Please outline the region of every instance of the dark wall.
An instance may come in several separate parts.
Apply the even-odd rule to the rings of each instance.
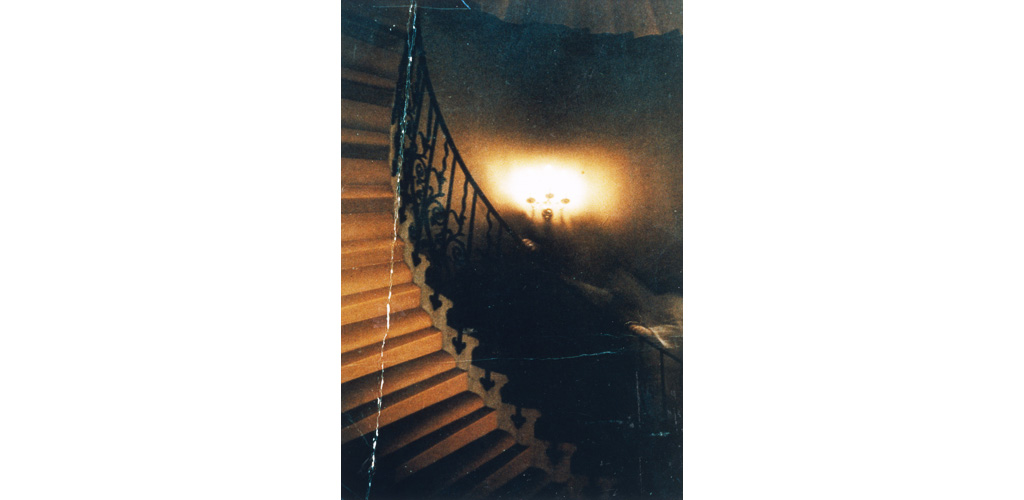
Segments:
[[[681,293],[682,255],[682,38],[678,32],[634,38],[632,34],[604,35],[552,24],[510,24],[478,10],[423,11],[422,28],[433,83],[450,129],[468,167],[507,218],[526,234],[543,234],[520,214],[522,207],[502,198],[502,183],[511,158],[530,156],[570,157],[579,160],[581,174],[596,187],[587,209],[568,227],[553,227],[548,247],[559,249],[579,279],[600,284],[610,268],[628,269],[655,293]]]

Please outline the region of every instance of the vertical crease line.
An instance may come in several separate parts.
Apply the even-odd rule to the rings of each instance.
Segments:
[[[409,48],[406,62],[406,74],[405,85],[402,97],[403,103],[402,115],[399,124],[400,141],[398,143],[398,168],[395,175],[395,193],[393,207],[392,244],[390,250],[390,264],[388,290],[385,312],[385,330],[382,340],[379,358],[380,362],[380,382],[377,400],[377,413],[373,440],[371,447],[371,457],[366,494],[366,500],[370,499],[373,479],[376,469],[376,450],[379,437],[380,423],[384,386],[385,361],[384,357],[387,338],[390,331],[391,304],[393,292],[393,282],[395,263],[395,248],[397,244],[399,214],[401,209],[400,194],[401,177],[404,160],[404,146],[408,107],[411,88],[411,73],[414,50],[416,23],[416,0],[410,2],[410,21],[407,27],[407,44]]]

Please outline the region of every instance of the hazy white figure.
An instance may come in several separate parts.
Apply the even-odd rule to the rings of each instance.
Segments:
[[[666,348],[674,349],[681,348],[683,331],[683,296],[675,294],[655,294],[641,283],[630,273],[617,269],[610,276],[607,286],[603,288],[563,276],[563,280],[579,289],[590,301],[603,307],[611,307],[633,333],[651,338]]]

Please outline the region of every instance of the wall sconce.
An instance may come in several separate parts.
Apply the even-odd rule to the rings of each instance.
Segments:
[[[533,209],[540,208],[542,217],[544,220],[548,221],[552,220],[554,213],[554,207],[558,206],[559,208],[570,203],[570,199],[566,198],[560,199],[562,206],[557,205],[553,200],[555,196],[552,192],[545,195],[545,200],[540,201],[533,197],[527,198],[526,202],[530,204]]]

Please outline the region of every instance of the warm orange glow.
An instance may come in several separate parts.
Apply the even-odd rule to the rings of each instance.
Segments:
[[[467,163],[473,165],[475,176],[500,213],[516,220],[515,214],[524,215],[538,225],[541,221],[547,194],[553,194],[550,206],[554,212],[553,223],[570,226],[583,222],[617,226],[634,215],[635,209],[629,201],[638,198],[636,187],[640,181],[630,156],[595,145],[584,144],[554,147],[526,142],[505,141],[499,142],[490,137],[490,142],[473,141],[472,157],[467,153]],[[533,204],[526,202],[531,196],[535,200]],[[567,205],[560,202],[564,199],[570,199]]]
[[[487,164],[497,202],[507,210],[518,210],[537,222],[542,221],[542,213],[545,208],[551,208],[554,212],[553,221],[571,225],[578,217],[595,218],[606,221],[617,218],[615,207],[621,186],[617,186],[618,178],[614,164],[610,164],[608,159],[595,155],[582,156],[577,152],[573,154],[523,154],[492,158]],[[548,194],[553,195],[549,200]]]
[[[504,183],[505,194],[517,202],[526,211],[545,209],[544,202],[550,202],[550,208],[569,215],[584,208],[586,200],[586,188],[581,174],[577,171],[563,166],[557,167],[550,163],[538,165],[528,165],[516,167],[509,171],[507,179]],[[570,203],[562,203],[562,199],[567,199]],[[528,200],[536,200],[532,205]],[[553,195],[549,200],[548,195]]]

